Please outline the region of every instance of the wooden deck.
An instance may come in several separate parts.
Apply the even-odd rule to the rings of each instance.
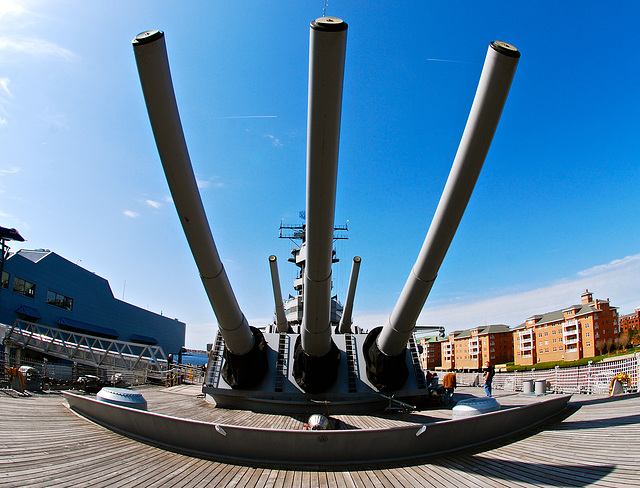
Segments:
[[[122,487],[199,487],[203,486],[316,487],[457,487],[600,486],[607,487],[640,486],[640,395],[628,395],[612,398],[577,396],[572,399],[567,414],[528,433],[515,435],[477,448],[429,458],[419,463],[389,465],[356,470],[326,471],[265,469],[227,464],[189,457],[169,452],[128,439],[78,417],[65,406],[61,394],[43,394],[16,398],[0,391],[0,484],[4,487],[67,487],[71,486]],[[197,398],[198,390],[191,387],[178,387],[171,389],[143,389],[151,411],[211,421],[213,415],[221,424],[226,415],[228,423],[283,428],[299,428],[303,419],[293,417],[262,415],[214,409]],[[393,425],[420,420],[398,416],[370,417],[352,417],[340,419],[358,429],[382,424]],[[496,393],[501,404],[518,404],[523,396]],[[450,416],[450,409],[425,412],[433,421]],[[455,395],[479,394],[481,390],[460,388]]]

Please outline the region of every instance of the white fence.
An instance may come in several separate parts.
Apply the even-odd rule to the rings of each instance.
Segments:
[[[494,389],[509,391],[523,391],[523,381],[532,380],[546,380],[547,392],[560,393],[576,393],[604,395],[608,394],[613,378],[620,373],[627,374],[631,381],[625,390],[640,393],[640,352],[629,356],[588,364],[583,366],[563,368],[557,367],[552,369],[505,373],[496,373],[492,385]],[[482,373],[457,373],[457,383],[461,386],[482,386]]]

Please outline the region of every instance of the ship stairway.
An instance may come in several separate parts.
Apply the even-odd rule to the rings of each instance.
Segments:
[[[212,386],[217,386],[220,376],[223,359],[224,340],[221,333],[218,331],[209,363],[208,372],[205,384]]]
[[[415,337],[411,334],[409,341],[409,346],[411,357],[412,363],[414,368],[417,385],[419,389],[426,389],[426,382],[424,373],[421,366],[421,363]]]
[[[286,333],[279,333],[277,358],[276,365],[276,371],[274,391],[279,392],[283,391],[284,382],[288,375],[288,366],[287,361],[288,355],[289,341]]]
[[[358,367],[357,360],[357,356],[355,348],[355,341],[351,333],[346,333],[344,337],[345,341],[345,348],[347,365],[348,387],[350,393],[353,393],[357,391],[357,373]]]
[[[97,367],[114,372],[128,372],[146,370],[159,370],[166,366],[167,359],[165,354],[160,346],[122,341],[58,329],[56,328],[17,319],[12,326],[5,326],[4,342],[13,346],[40,352],[49,356],[67,360],[84,366]]]

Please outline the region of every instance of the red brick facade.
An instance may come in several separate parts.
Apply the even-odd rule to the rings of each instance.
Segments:
[[[611,307],[609,300],[593,299],[593,294],[586,290],[581,296],[583,302],[579,305],[573,305],[564,309],[530,317],[526,322],[513,331],[514,359],[515,365],[533,365],[540,362],[577,360],[586,357],[594,357],[613,345],[619,333],[618,313],[616,307]]]

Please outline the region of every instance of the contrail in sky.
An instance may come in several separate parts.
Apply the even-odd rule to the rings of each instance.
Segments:
[[[457,60],[442,59],[434,58],[427,58],[426,61],[445,62],[451,63],[466,64],[475,64],[470,62]]]
[[[259,118],[276,118],[279,116],[271,115],[247,115],[245,116],[231,116],[213,117],[216,119],[240,119]]]

